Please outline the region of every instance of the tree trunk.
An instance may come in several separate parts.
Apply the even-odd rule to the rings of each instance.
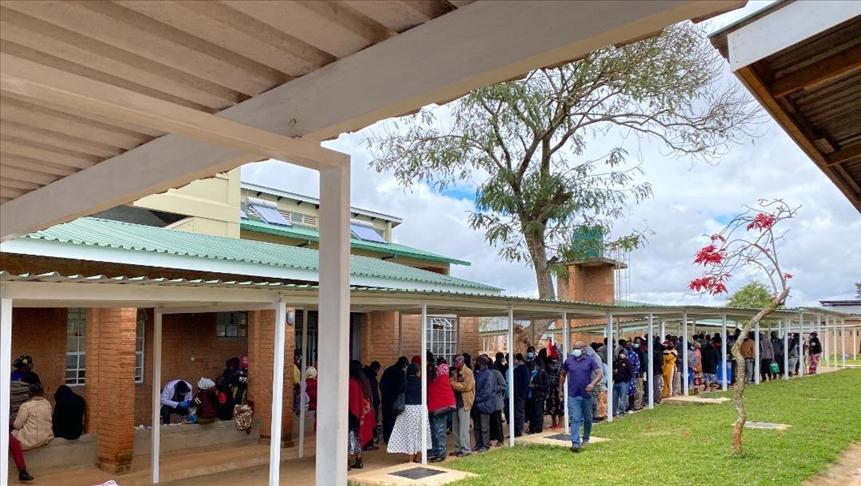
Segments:
[[[783,304],[789,292],[789,288],[784,288],[782,292],[777,296],[772,298],[768,305],[760,311],[749,321],[742,327],[740,337],[735,343],[732,348],[732,354],[736,362],[736,383],[734,387],[734,402],[737,414],[736,420],[733,426],[732,435],[732,453],[739,454],[743,452],[743,432],[746,421],[746,411],[743,398],[744,398],[746,370],[746,364],[740,350],[741,345],[750,330],[756,327],[757,324]]]
[[[741,344],[746,336],[750,326],[746,326],[742,331],[741,338],[736,341],[731,349],[731,353],[736,363],[736,382],[734,388],[734,402],[737,414],[737,417],[734,423],[732,433],[732,447],[733,453],[739,454],[743,451],[742,436],[744,426],[746,422],[746,410],[744,404],[743,398],[746,382],[746,365],[745,360],[740,351]]]
[[[540,299],[555,300],[556,295],[548,262],[546,248],[542,235],[539,237],[526,237],[527,245],[533,265]],[[546,332],[552,320],[536,320],[531,323],[533,328],[529,333],[524,329],[519,327],[515,329],[515,341],[514,352],[524,353],[528,346],[537,344],[530,339],[530,335],[535,335],[537,340]]]

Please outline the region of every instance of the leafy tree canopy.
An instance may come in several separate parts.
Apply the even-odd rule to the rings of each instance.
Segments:
[[[768,304],[772,297],[767,287],[761,282],[754,281],[749,283],[734,293],[729,299],[727,306],[741,308],[751,308],[760,309],[764,307]]]
[[[701,28],[687,22],[668,28],[660,35],[621,47],[602,48],[579,60],[560,66],[537,70],[520,79],[481,88],[450,104],[446,119],[438,119],[434,111],[426,109],[390,124],[385,131],[373,134],[368,141],[377,171],[391,171],[405,188],[422,181],[439,189],[465,181],[478,181],[474,209],[469,219],[473,228],[484,230],[486,238],[507,261],[522,261],[534,267],[540,298],[555,298],[551,275],[562,270],[560,263],[581,256],[571,237],[579,227],[600,228],[609,235],[614,221],[624,214],[627,205],[651,196],[651,185],[639,178],[641,167],[629,162],[624,140],[631,134],[657,141],[669,155],[683,155],[709,161],[721,156],[729,144],[740,139],[758,112],[736,83],[721,87],[718,82],[725,64],[705,40]],[[605,243],[612,247],[629,249],[642,244],[642,232],[632,232]],[[608,150],[585,151],[594,140],[610,146]]]

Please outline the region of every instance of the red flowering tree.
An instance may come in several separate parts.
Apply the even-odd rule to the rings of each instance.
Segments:
[[[710,236],[710,242],[696,253],[693,263],[704,266],[703,275],[690,281],[689,288],[697,292],[715,295],[726,293],[728,280],[738,271],[757,271],[766,275],[771,285],[769,302],[756,315],[743,325],[741,336],[745,336],[755,326],[784,303],[790,292],[789,282],[793,275],[782,271],[777,251],[778,245],[786,233],[781,230],[785,221],[794,217],[799,208],[791,208],[783,201],[778,199],[770,201],[760,200],[758,208],[746,207],[744,211],[729,222],[721,232]],[[734,343],[731,352],[736,363],[735,402],[737,418],[733,428],[732,445],[734,454],[742,452],[742,435],[747,417],[743,399],[745,387],[745,361],[741,353],[742,338]]]

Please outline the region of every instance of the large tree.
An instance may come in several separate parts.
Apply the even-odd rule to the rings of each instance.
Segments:
[[[745,133],[757,112],[735,83],[719,85],[724,64],[704,39],[703,30],[689,23],[668,27],[662,34],[624,46],[601,49],[569,64],[533,71],[524,78],[478,89],[450,104],[444,119],[438,119],[434,109],[426,109],[390,124],[368,137],[374,159],[371,164],[379,171],[392,171],[405,187],[420,181],[441,189],[454,183],[477,183],[475,209],[470,218],[471,227],[485,231],[486,238],[506,260],[526,262],[533,267],[540,298],[555,299],[552,275],[565,269],[560,263],[581,257],[583,249],[572,243],[572,235],[578,226],[601,227],[609,235],[613,221],[625,213],[626,204],[651,196],[651,186],[640,178],[640,166],[631,162],[624,142],[632,134],[658,141],[667,153],[713,160]],[[642,243],[641,233],[633,232],[606,241],[607,246],[630,248]],[[601,148],[588,157],[587,144],[597,141]]]

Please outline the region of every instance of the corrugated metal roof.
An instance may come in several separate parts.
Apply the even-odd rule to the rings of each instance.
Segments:
[[[439,262],[469,266],[470,262],[452,258],[395,243],[377,243],[351,238],[351,247],[388,255],[400,256],[429,261]],[[288,238],[303,239],[311,241],[319,241],[319,232],[311,228],[292,226],[279,226],[256,220],[242,220],[241,229],[254,232],[260,232]]]
[[[83,218],[36,232],[21,238],[56,242],[62,244],[93,246],[199,258],[211,261],[228,261],[313,271],[318,269],[319,254],[317,250],[257,241],[221,237],[94,218]],[[374,258],[351,255],[351,275],[391,280],[392,287],[399,288],[405,284],[398,282],[415,282],[446,287],[462,288],[474,292],[497,292],[501,290],[491,286]]]

